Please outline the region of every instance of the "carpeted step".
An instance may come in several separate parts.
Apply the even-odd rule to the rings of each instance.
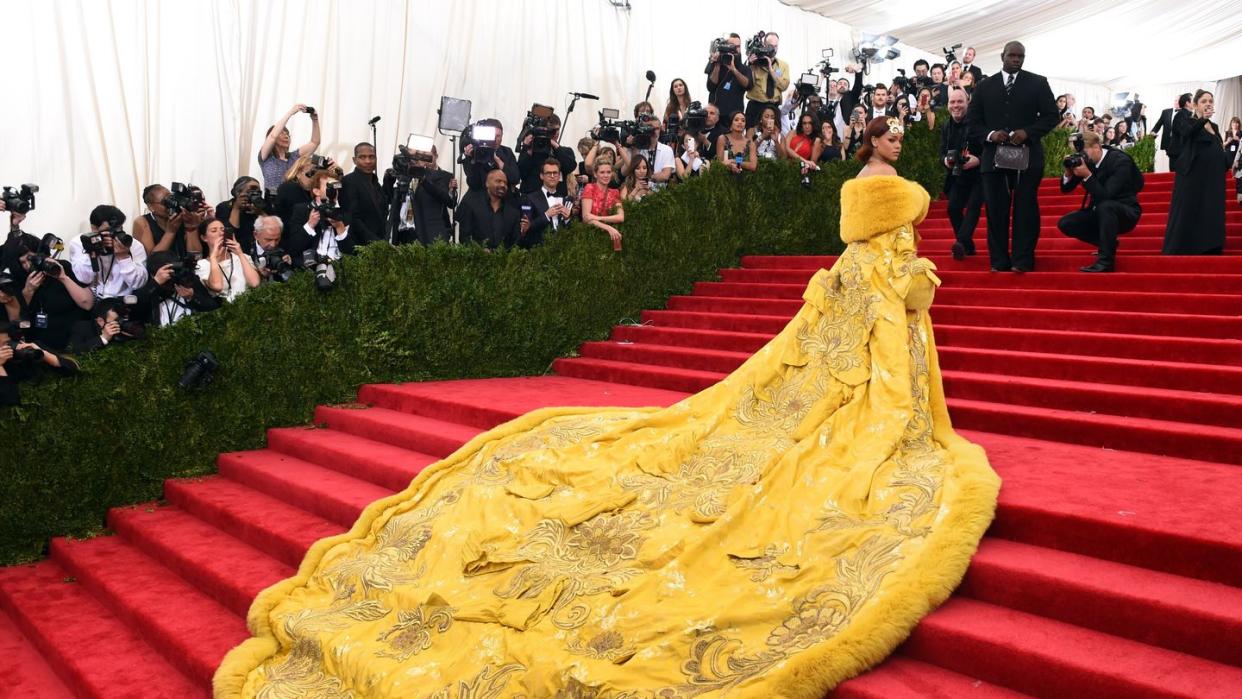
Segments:
[[[1130,255],[1121,254],[1117,262],[1117,272],[1181,273],[1202,274],[1242,274],[1242,259],[1222,256],[1168,256],[1156,254]],[[813,273],[819,269],[831,267],[836,258],[828,256],[746,256],[741,259],[744,268],[761,269],[807,270]],[[977,255],[962,261],[953,261],[946,253],[928,256],[946,271],[961,269],[988,270],[988,261],[986,255]],[[1076,265],[1069,260],[1051,258],[1047,259],[1037,259],[1037,275],[1040,271],[1057,272],[1077,271],[1081,263]],[[1090,256],[1089,247],[1085,253]]]
[[[538,408],[558,406],[641,407],[670,404],[684,396],[680,393],[607,382],[592,382],[553,376],[504,378],[505,392],[504,408],[491,408],[472,403],[472,397],[479,391],[492,393],[495,379],[369,385],[360,390],[360,398],[374,405],[415,415],[432,416],[483,429],[489,429]],[[564,396],[563,402],[548,403],[549,393]]]
[[[417,416],[380,407],[361,409],[320,406],[315,413],[316,424],[325,424],[332,429],[441,458],[446,457],[479,433],[479,429],[457,423],[421,416]]]
[[[1132,235],[1144,236],[1149,235],[1163,239],[1167,226],[1167,216],[1154,216],[1145,214],[1131,231],[1121,234],[1123,240]],[[1044,242],[1043,235],[1047,233],[1059,233],[1058,222],[1067,213],[1078,210],[1077,208],[1057,207],[1050,211],[1044,210],[1041,206],[1040,245]],[[1226,238],[1236,238],[1242,231],[1242,211],[1232,211],[1226,213],[1225,228]],[[951,229],[951,222],[946,215],[942,217],[930,217],[915,227],[921,235],[926,231]],[[986,215],[982,215],[975,230],[976,235],[986,235]]]
[[[1237,697],[1236,689],[1242,686],[1242,669],[967,598],[955,597],[923,619],[902,647],[902,653],[919,660],[1037,696],[1177,696],[1207,698]]]
[[[1016,329],[997,327],[982,327],[936,323],[934,327],[938,347],[977,348],[1025,352],[1058,353],[1090,357],[1162,361],[1174,358],[1178,361],[1220,367],[1242,368],[1242,340],[1168,337],[1145,335],[1048,330]]]
[[[217,461],[219,474],[235,482],[281,500],[346,528],[351,527],[363,509],[372,502],[392,494],[391,490],[367,481],[354,478],[340,472],[287,456],[275,451],[259,450],[222,454]]]
[[[111,509],[108,518],[109,526],[122,538],[218,601],[240,617],[244,617],[253,599],[266,587],[296,573],[295,566],[284,563],[175,506],[153,504]]]
[[[663,327],[748,333],[778,334],[790,321],[792,317],[787,317],[757,314],[723,313],[707,313],[660,310],[644,310],[641,315],[643,323]]]
[[[268,449],[372,483],[391,492],[403,490],[422,469],[440,458],[336,430],[297,428],[276,428],[268,431]]]
[[[618,343],[639,343],[722,350],[735,352],[752,353],[771,341],[775,334],[719,331],[649,325],[620,325],[613,328],[611,341]]]
[[[721,373],[666,367],[656,367],[619,361],[581,358],[561,358],[554,361],[553,370],[560,376],[620,383],[694,393],[714,384],[725,376]]]
[[[1095,414],[1050,408],[954,398],[951,390],[946,389],[950,411],[955,425],[963,428],[1086,445],[1242,465],[1242,430],[1208,425],[1197,425],[1161,420]]]
[[[829,699],[1017,699],[1028,696],[901,655],[895,654],[873,669],[840,685],[828,695]]]
[[[1076,194],[1040,197],[1038,204],[1042,215],[1057,211],[1063,213],[1080,210],[1082,202],[1082,188]],[[1141,191],[1139,200],[1143,218],[1159,218],[1166,219],[1171,206],[1171,197],[1161,193],[1146,196]],[[947,200],[935,200],[929,207],[928,218],[947,216]],[[987,211],[986,203],[980,210]]]
[[[1052,230],[1043,230],[1036,252],[1037,263],[1047,256],[1074,255],[1084,255],[1093,256],[1098,248],[1082,241],[1059,234]],[[1162,237],[1153,236],[1133,237],[1124,236],[1120,239],[1117,253],[1118,259],[1135,255],[1160,255],[1164,244]],[[921,255],[928,257],[950,255],[953,240],[946,236],[939,238],[924,239],[918,245],[918,250]],[[1227,243],[1222,258],[1228,260],[1242,252],[1237,244],[1231,245]],[[989,247],[986,240],[977,238],[975,243],[978,256],[986,257]]]
[[[110,611],[67,571],[55,562],[46,559],[38,564],[0,568],[0,605],[74,693],[84,697],[121,697],[171,699],[210,696],[208,687],[192,680],[167,661],[130,626]]]
[[[1187,578],[1083,556],[985,536],[957,593],[977,600],[1033,614],[1230,665],[1242,665],[1242,588]]]
[[[227,651],[249,637],[243,618],[235,614],[120,538],[105,536],[83,541],[52,539],[50,556],[119,618],[135,629],[174,666],[204,686],[210,682],[216,667]]]
[[[648,365],[729,374],[750,357],[749,353],[640,343],[586,342],[579,347],[579,355],[584,358],[594,358]]]
[[[1170,289],[1186,290],[1193,293],[1242,294],[1242,274],[1219,274],[1135,273],[1085,274],[1077,272],[1043,272],[1026,275],[991,273],[985,270],[976,271],[950,269],[936,271],[946,287],[959,288],[992,288],[1053,289],[1095,291],[1129,291],[1166,292]],[[744,291],[754,284],[759,291],[774,286],[786,295],[793,289],[798,299],[815,272],[812,270],[786,270],[731,268],[719,270],[722,282],[704,282],[707,296],[760,296],[764,294]]]
[[[165,482],[165,497],[172,504],[282,562],[297,567],[309,546],[319,539],[342,533],[346,528],[293,506],[280,499],[272,497],[222,477],[211,477],[191,480],[169,480]]]
[[[0,678],[3,678],[4,686],[0,687],[0,697],[6,698],[33,697],[40,699],[72,699],[73,694],[34,645],[4,613],[0,613]]]

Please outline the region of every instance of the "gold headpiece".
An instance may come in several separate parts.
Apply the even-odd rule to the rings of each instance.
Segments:
[[[904,134],[904,128],[900,119],[896,117],[891,117],[886,120],[889,133],[898,134]]]

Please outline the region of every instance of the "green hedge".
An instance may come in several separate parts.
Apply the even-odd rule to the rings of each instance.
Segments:
[[[119,345],[83,358],[81,376],[23,386],[24,406],[0,414],[7,440],[0,466],[0,564],[39,557],[50,536],[98,533],[107,508],[159,498],[165,478],[212,473],[216,453],[261,447],[267,427],[308,423],[317,404],[349,401],[365,383],[541,374],[585,340],[606,338],[613,324],[663,304],[669,295],[689,292],[694,281],[713,278],[719,268],[737,264],[741,254],[835,254],[842,248],[838,235],[840,185],[858,171],[857,162],[826,167],[805,189],[792,163],[769,163],[739,179],[721,169],[627,207],[623,252],[614,254],[606,235],[595,229],[574,225],[536,249],[492,253],[475,246],[371,246],[344,262],[339,287],[326,294],[316,293],[309,275],[251,291],[226,308],[155,331],[142,343]],[[913,129],[898,169],[937,194],[942,176],[935,162],[939,133]],[[210,387],[190,394],[175,387],[186,361],[209,348],[223,363]]]

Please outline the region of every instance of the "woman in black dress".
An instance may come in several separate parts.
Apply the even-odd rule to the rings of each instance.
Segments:
[[[1164,254],[1180,255],[1199,254],[1222,254],[1225,240],[1225,173],[1229,165],[1218,126],[1210,120],[1214,112],[1214,98],[1211,92],[1198,90],[1192,104],[1195,113],[1188,118],[1178,119],[1172,127],[1182,142],[1182,150],[1176,165],[1176,176],[1163,249]]]

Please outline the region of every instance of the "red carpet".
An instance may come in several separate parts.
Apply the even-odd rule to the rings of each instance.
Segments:
[[[945,283],[932,309],[954,424],[985,447],[1004,482],[997,518],[955,597],[923,621],[894,657],[836,691],[839,697],[1242,696],[1242,513],[1237,505],[1242,463],[1242,256],[1166,258],[1158,255],[1172,180],[1155,174],[1142,194],[1144,224],[1122,239],[1117,275],[1080,275],[1093,250],[1054,231],[1056,217],[1079,203],[1045,183],[1038,272],[1025,275],[989,274],[982,223],[976,237],[981,255],[956,264],[946,255],[951,237],[940,203],[922,227],[923,250],[937,261]],[[310,542],[346,528],[367,503],[407,484],[416,473],[482,430],[538,407],[554,405],[665,405],[716,381],[779,330],[798,307],[803,284],[828,257],[755,257],[644,316],[642,326],[618,326],[609,341],[584,343],[577,357],[557,360],[554,376],[363,387],[357,405],[319,408],[313,428],[271,429],[266,450],[220,455],[218,477],[167,482],[164,503],[113,510],[108,523],[116,536],[53,543],[49,560],[0,570],[0,696],[205,696],[215,664],[245,633],[243,618],[251,598],[266,585],[291,574]],[[1229,253],[1242,251],[1242,210],[1229,203]]]

